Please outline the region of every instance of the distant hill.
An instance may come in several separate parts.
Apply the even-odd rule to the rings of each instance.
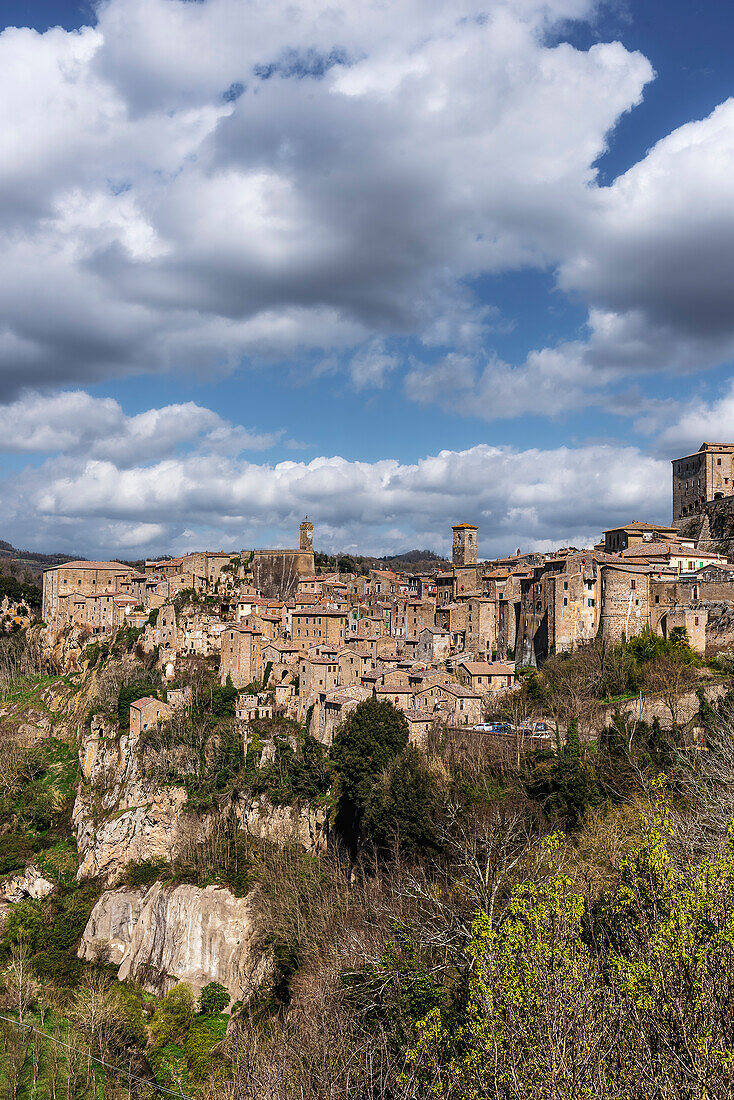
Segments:
[[[38,576],[48,567],[58,565],[70,560],[84,560],[81,555],[57,554],[45,554],[16,548],[10,543],[4,540],[0,540],[0,570],[19,576],[25,573]]]
[[[328,555],[316,552],[316,565],[318,571],[327,572],[339,570],[341,572],[355,572],[365,574],[371,569],[389,569],[414,573],[433,572],[442,565],[448,565],[447,561],[429,550],[414,549],[395,555],[387,555],[380,557],[358,555],[349,553]]]
[[[446,564],[445,560],[430,550],[419,550],[415,549],[396,555],[386,555],[376,560],[395,564],[410,565],[417,563],[421,563]]]

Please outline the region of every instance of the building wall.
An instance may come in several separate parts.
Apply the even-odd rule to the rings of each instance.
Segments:
[[[222,631],[221,640],[220,678],[223,684],[229,674],[235,687],[241,688],[261,678],[263,672],[262,661],[262,635],[247,629],[229,627]]]
[[[315,572],[314,551],[300,550],[255,550],[252,565],[253,581],[259,592],[268,597],[283,599],[291,598],[297,592],[299,581],[305,577],[313,577]]]
[[[678,521],[699,512],[706,502],[720,497],[725,498],[734,495],[734,445],[728,444],[718,447],[706,447],[696,454],[673,460],[673,522]]]
[[[606,564],[602,572],[602,631],[604,639],[611,642],[619,642],[623,637],[630,638],[638,635],[650,626],[650,578],[648,574],[627,572],[623,568]]]

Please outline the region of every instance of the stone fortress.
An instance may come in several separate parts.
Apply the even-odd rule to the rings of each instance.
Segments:
[[[734,444],[703,442],[697,453],[673,460],[673,521],[681,536],[695,539],[696,545],[706,549],[719,549],[730,554],[734,549]]]

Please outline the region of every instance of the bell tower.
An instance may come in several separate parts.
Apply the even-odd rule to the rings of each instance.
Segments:
[[[466,523],[453,526],[452,562],[455,567],[475,566],[477,562],[477,527]]]
[[[300,525],[300,549],[304,551],[313,551],[313,525],[306,516],[304,520]]]

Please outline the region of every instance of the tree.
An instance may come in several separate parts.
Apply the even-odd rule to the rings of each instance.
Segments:
[[[229,1003],[231,998],[224,986],[217,982],[209,982],[201,991],[199,998],[199,1012],[204,1015],[213,1014],[223,1012]]]
[[[330,756],[336,780],[337,798],[337,828],[352,846],[357,842],[361,831],[364,814],[375,784],[383,771],[405,748],[408,742],[408,726],[404,715],[388,702],[370,698],[358,704],[338,729],[333,740]]]
[[[160,1048],[172,1042],[182,1043],[192,1023],[195,1004],[192,988],[186,983],[180,983],[163,996],[159,1002],[151,1023],[151,1030],[155,1046]]]
[[[441,801],[439,788],[435,775],[430,771],[420,750],[410,744],[391,764],[380,781],[374,785],[365,808],[363,824],[363,833],[365,838],[384,851],[395,845],[404,853],[414,855],[439,848],[438,819]]]

